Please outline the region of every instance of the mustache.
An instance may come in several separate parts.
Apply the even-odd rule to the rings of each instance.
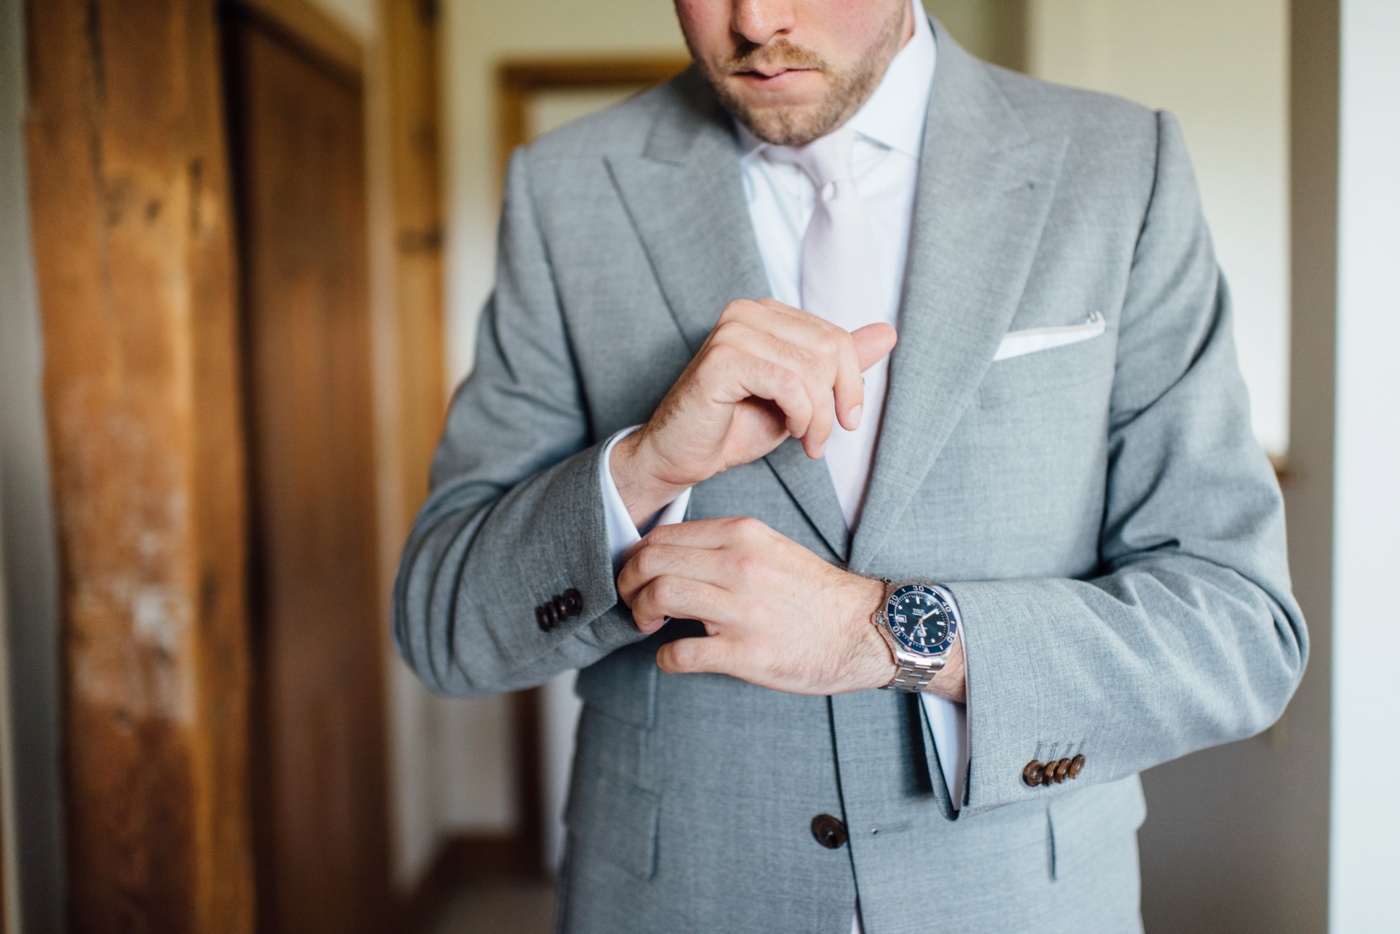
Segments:
[[[774,42],[762,45],[747,44],[727,59],[723,66],[731,74],[753,71],[771,72],[781,69],[825,69],[826,63],[820,55],[797,45],[786,39],[779,39]]]

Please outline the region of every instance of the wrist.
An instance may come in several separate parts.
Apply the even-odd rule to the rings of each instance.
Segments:
[[[639,528],[655,514],[677,498],[690,485],[670,483],[658,478],[654,469],[648,466],[647,452],[643,446],[645,427],[617,441],[612,451],[609,465],[613,483],[634,525]]]
[[[884,603],[886,588],[883,581],[853,574],[853,613],[859,637],[859,657],[863,659],[860,689],[874,689],[883,688],[891,682],[895,675],[897,667],[893,650],[874,622],[875,614]]]

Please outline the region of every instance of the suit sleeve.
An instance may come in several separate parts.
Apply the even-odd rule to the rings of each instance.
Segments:
[[[1159,113],[1156,173],[1127,286],[1110,409],[1106,504],[1099,542],[1100,567],[1094,578],[949,583],[963,614],[971,753],[964,815],[1124,777],[1198,749],[1250,736],[1277,720],[1303,673],[1308,637],[1288,579],[1282,499],[1270,465],[1252,436],[1246,391],[1237,367],[1228,294],[1214,257],[1182,136],[1173,117]],[[1020,777],[1027,761],[1082,752],[1086,759],[1079,779],[1050,787],[1028,787]]]
[[[416,518],[403,551],[393,597],[393,631],[400,654],[433,691],[447,695],[478,696],[541,684],[562,671],[587,666],[615,649],[644,637],[618,605],[600,479],[602,444],[594,443],[544,243],[535,217],[525,152],[516,152],[509,169],[500,231],[496,289],[482,313],[474,370],[454,396],[432,467],[431,492]],[[536,608],[571,589],[581,593],[581,610],[551,629],[538,625]]]

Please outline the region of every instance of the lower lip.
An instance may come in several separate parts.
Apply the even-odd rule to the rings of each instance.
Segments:
[[[746,72],[734,75],[746,85],[753,88],[770,89],[778,89],[788,87],[803,80],[805,76],[815,73],[810,69],[790,69],[772,76],[764,76],[758,73]]]

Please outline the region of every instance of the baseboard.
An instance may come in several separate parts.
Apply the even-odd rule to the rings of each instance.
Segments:
[[[399,899],[396,912],[399,922],[397,930],[412,934],[427,931],[452,896],[466,886],[493,880],[539,880],[545,877],[541,854],[520,836],[501,834],[487,835],[464,835],[447,838],[439,846],[429,866],[413,889]]]

